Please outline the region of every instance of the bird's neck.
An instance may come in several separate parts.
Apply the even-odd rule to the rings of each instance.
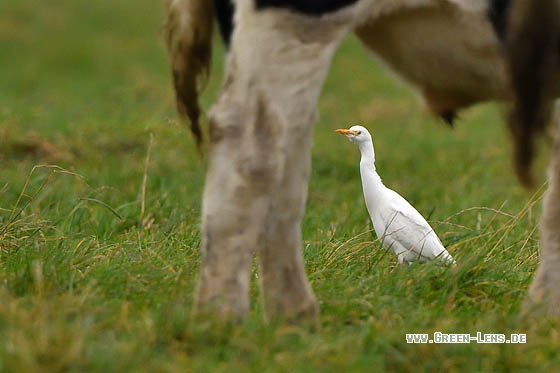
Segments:
[[[361,159],[360,164],[362,168],[362,165],[375,172],[376,171],[375,162],[375,155],[373,147],[373,145],[370,141],[366,143],[361,143],[359,144],[359,148],[361,155]]]
[[[360,144],[361,159],[360,162],[360,170],[362,177],[363,184],[368,183],[370,188],[380,188],[384,186],[380,177],[376,171],[375,160],[375,156],[373,147],[371,143],[367,143],[363,144]]]
[[[382,181],[376,170],[375,164],[371,160],[362,158],[360,164],[360,170],[362,177],[362,181],[371,184],[371,186],[383,186]]]

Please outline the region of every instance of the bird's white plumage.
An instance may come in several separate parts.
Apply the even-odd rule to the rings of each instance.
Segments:
[[[433,229],[417,210],[405,199],[397,193],[384,185],[375,168],[375,155],[371,136],[367,129],[361,126],[354,126],[347,130],[337,130],[358,146],[361,152],[360,171],[365,202],[376,233],[383,246],[397,255],[398,263],[417,261],[424,262],[437,258],[443,262],[449,264],[455,263],[454,259],[446,250]]]

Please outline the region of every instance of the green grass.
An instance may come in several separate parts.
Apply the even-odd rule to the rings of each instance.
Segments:
[[[300,327],[264,324],[256,283],[252,286],[253,308],[247,323],[217,330],[189,319],[198,267],[199,217],[205,167],[185,126],[177,122],[161,31],[162,8],[159,1],[39,1],[23,0],[0,3],[0,310],[0,372],[50,371],[369,371],[376,370],[463,371],[557,370],[560,365],[560,323],[556,320],[523,321],[518,315],[538,260],[538,220],[542,190],[528,192],[519,187],[511,171],[509,139],[496,106],[479,106],[466,111],[454,131],[428,115],[411,90],[381,68],[352,37],[338,51],[319,104],[320,117],[314,132],[313,167],[303,231],[306,269],[321,307],[320,332],[312,333]],[[433,224],[459,265],[449,270],[432,264],[395,267],[396,259],[384,253],[372,232],[361,194],[357,149],[332,130],[359,122],[374,133],[378,168],[386,184],[407,197]],[[406,344],[405,333],[527,333],[527,344]],[[223,48],[217,42],[213,76],[203,98],[205,108],[211,103],[220,85]],[[536,169],[543,182],[546,154],[542,153]]]

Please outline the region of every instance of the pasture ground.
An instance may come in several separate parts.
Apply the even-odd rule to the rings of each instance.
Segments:
[[[199,219],[205,164],[197,155],[186,127],[177,121],[161,30],[162,6],[158,0],[37,1],[23,0],[0,2],[0,372],[63,371],[408,371],[554,371],[560,368],[560,323],[556,320],[530,320],[518,316],[538,260],[538,219],[543,188],[529,192],[518,186],[510,166],[510,144],[497,106],[478,106],[465,112],[453,131],[426,113],[413,91],[379,66],[352,37],[338,51],[319,104],[320,118],[314,130],[313,169],[303,230],[306,269],[321,307],[320,332],[311,333],[301,327],[263,323],[256,279],[252,285],[253,308],[247,323],[218,330],[189,319],[198,267]],[[396,258],[384,253],[375,237],[362,198],[356,147],[332,130],[360,122],[374,133],[378,169],[386,184],[404,195],[431,221],[459,266],[449,269],[432,264],[395,268]],[[527,333],[527,344],[406,344],[406,333]],[[220,85],[222,45],[216,42],[213,75],[202,101],[207,108]],[[537,167],[540,182],[544,182],[546,153],[542,151]]]

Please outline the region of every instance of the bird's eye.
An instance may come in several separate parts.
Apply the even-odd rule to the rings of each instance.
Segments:
[[[360,135],[361,133],[360,129],[359,131],[358,129],[356,132],[356,135]]]

